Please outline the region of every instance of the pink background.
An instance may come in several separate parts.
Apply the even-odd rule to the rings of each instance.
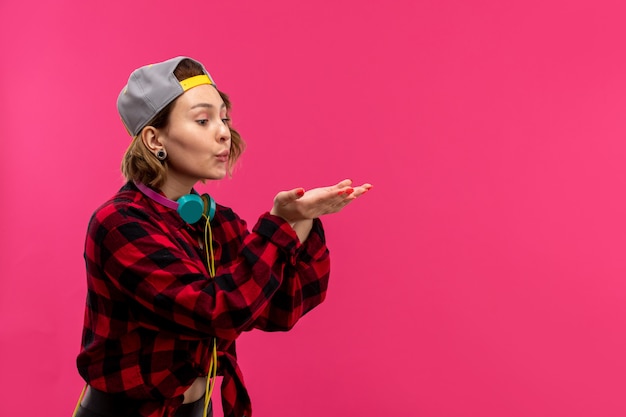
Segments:
[[[152,0],[103,2],[69,0],[60,2],[0,1],[1,90],[0,349],[0,416],[36,415],[19,410],[36,408],[51,417],[69,417],[83,384],[73,365],[79,346],[85,290],[82,245],[90,213],[123,183],[117,166],[129,140],[116,114],[115,101],[132,68],[185,53],[202,61],[234,102],[234,121],[249,145],[234,179],[200,187],[253,223],[279,189],[330,184],[344,178],[372,182],[376,189],[343,212],[325,220],[333,259],[332,283],[327,301],[288,334],[245,333],[240,340],[240,356],[257,417],[306,416],[481,416],[626,416],[626,219],[626,140],[626,7],[622,1],[530,0],[276,1],[169,2]]]

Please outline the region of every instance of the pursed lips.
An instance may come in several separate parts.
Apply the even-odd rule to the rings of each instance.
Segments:
[[[230,151],[226,150],[217,154],[216,157],[217,159],[223,162],[225,162],[228,160]]]

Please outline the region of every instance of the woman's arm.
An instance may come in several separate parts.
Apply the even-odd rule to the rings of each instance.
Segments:
[[[255,321],[253,327],[268,331],[289,330],[307,312],[325,300],[330,270],[330,262],[323,229],[319,216],[338,212],[355,199],[370,189],[371,185],[367,184],[357,187],[351,187],[351,180],[345,180],[334,186],[313,189],[306,192],[301,188],[279,193],[274,200],[274,206],[271,212],[289,222],[301,243],[297,251],[296,259],[286,266],[282,283],[263,312]]]
[[[325,299],[328,286],[330,271],[330,263],[329,252],[326,246],[324,232],[321,221],[317,219],[312,222],[312,227],[308,239],[297,248],[294,258],[287,262],[284,270],[283,281],[263,311],[248,330],[255,328],[267,331],[285,331],[291,329],[303,315],[318,305]]]

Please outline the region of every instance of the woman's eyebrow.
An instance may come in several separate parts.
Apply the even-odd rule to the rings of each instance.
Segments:
[[[208,103],[199,103],[194,105],[190,108],[193,109],[199,107],[212,108],[216,107],[212,104]],[[223,102],[219,109],[222,109],[226,107],[224,103]]]

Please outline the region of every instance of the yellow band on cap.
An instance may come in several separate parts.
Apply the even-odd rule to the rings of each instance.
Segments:
[[[183,91],[187,91],[192,88],[197,86],[205,84],[212,85],[213,83],[211,79],[205,74],[203,74],[186,79],[180,82],[183,89]]]

